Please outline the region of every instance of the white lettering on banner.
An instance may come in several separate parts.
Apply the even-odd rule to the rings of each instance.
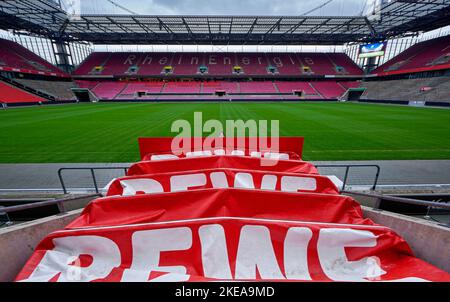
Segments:
[[[315,179],[314,178],[298,177],[285,176],[281,178],[281,190],[285,192],[297,192],[300,190],[310,191],[314,191],[317,190],[317,183]]]
[[[255,280],[257,277],[257,270],[263,280],[280,280],[285,279],[279,267],[272,243],[269,228],[262,226],[244,226],[241,231],[237,256],[236,261],[236,267],[235,278],[239,280]]]
[[[151,157],[151,161],[157,161],[166,160],[175,159],[179,159],[179,157],[175,155],[168,154],[164,154],[162,155],[152,155]]]
[[[232,156],[245,156],[245,152],[241,150],[233,150],[231,153]]]
[[[249,157],[258,158],[262,158],[276,160],[290,160],[289,154],[285,153],[280,153],[268,152],[264,153],[258,152],[251,152]],[[215,156],[222,156],[227,155],[226,151],[222,149],[216,149],[212,151],[206,150],[207,151],[202,151],[186,152],[186,158],[204,157]],[[150,158],[151,161],[158,161],[174,159],[181,159],[177,156],[172,154],[161,154],[159,155],[152,155]],[[235,156],[245,156],[245,151],[241,150],[232,150],[228,155]]]
[[[224,228],[220,225],[209,225],[200,227],[199,231],[202,253],[202,261],[205,277],[209,278],[227,280],[231,280],[233,279],[229,262],[229,258],[228,254]]]
[[[253,177],[251,174],[247,173],[237,173],[235,177],[234,187],[236,188],[247,189],[255,189],[255,187]]]
[[[226,174],[223,172],[213,172],[215,173],[211,173],[210,177],[213,188],[221,189],[222,188],[229,188],[228,180],[227,179]]]
[[[377,244],[377,238],[372,232],[347,229],[324,229],[321,230],[317,248],[321,265],[326,275],[331,279],[335,281],[344,281],[357,282],[368,281],[367,278],[377,278],[387,273],[378,265],[379,259],[375,257],[370,257],[362,259],[358,261],[349,261],[346,255],[345,248],[354,247],[375,247]]]
[[[195,151],[193,152],[187,152],[186,155],[187,158],[200,157],[206,157],[211,156],[214,154],[210,151]]]
[[[140,192],[147,194],[158,193],[163,193],[164,189],[161,183],[154,179],[150,178],[134,178],[136,179],[119,180],[123,190],[122,196],[133,196]],[[170,178],[170,192],[177,192],[189,190],[189,188],[207,186],[207,174],[200,173],[198,174],[191,174],[172,176]],[[281,179],[281,192],[313,191],[317,190],[317,183],[316,179],[312,178],[298,176],[283,176]],[[248,189],[256,189],[255,182],[252,174],[248,173],[236,173],[234,176],[233,188]],[[230,188],[226,173],[222,172],[214,172],[209,175],[213,189]],[[274,175],[264,175],[262,178],[260,189],[275,191],[278,182],[280,181],[278,176]]]
[[[307,228],[291,228],[288,232],[285,240],[284,247],[284,262],[285,272],[287,279],[292,280],[301,280],[308,281],[312,280],[312,279],[309,273],[308,262],[308,246],[313,234],[311,230]]]
[[[136,231],[131,235],[132,255],[131,267],[123,271],[122,282],[139,282],[154,281],[162,282],[177,281],[188,281],[190,277],[181,259],[179,264],[172,266],[161,266],[161,253],[166,252],[188,251],[199,245],[202,251],[193,253],[201,259],[191,259],[190,263],[197,263],[203,267],[204,277],[209,278],[227,280],[233,279],[228,249],[228,244],[224,227],[218,224],[202,225],[198,230],[198,236],[193,236],[192,228],[184,227],[142,231]],[[312,280],[308,259],[308,248],[312,241],[313,231],[307,227],[293,227],[288,229],[284,242],[283,255],[281,259],[277,259],[271,237],[270,229],[266,226],[244,225],[241,229],[237,249],[235,272],[234,280],[255,280],[259,276],[265,280],[285,280],[308,281]],[[47,252],[27,281],[48,281],[58,276],[58,281],[93,281],[108,277],[114,269],[124,265],[119,248],[112,240],[97,236],[73,236],[53,239],[55,248]],[[377,244],[377,238],[372,232],[349,229],[320,229],[317,247],[320,266],[325,275],[334,281],[379,281],[381,276],[388,274],[380,267],[380,260],[376,257],[369,257],[356,261],[348,261],[345,248],[374,248]],[[87,267],[75,266],[80,271],[74,271],[73,261],[84,255],[91,256],[93,261]],[[412,276],[406,276],[396,281],[426,281],[426,280]],[[152,272],[168,274],[151,277]],[[200,240],[195,246],[192,239]],[[280,265],[284,268],[284,275],[281,270]]]
[[[205,174],[191,174],[193,175],[175,176],[171,177],[170,181],[171,185],[171,191],[174,192],[186,191],[190,188],[194,187],[205,186],[207,183],[207,179]]]
[[[142,231],[136,232],[132,235],[133,257],[131,268],[125,270],[122,279],[125,282],[148,282],[151,271],[170,273],[151,281],[177,281],[181,282],[186,281],[190,278],[186,274],[186,267],[182,266],[174,266],[166,267],[160,266],[160,256],[161,252],[187,250],[192,247],[192,232],[190,228],[180,228]]]
[[[130,180],[124,180],[120,181],[121,185],[123,189],[123,196],[133,196],[137,194],[139,192],[143,192],[146,194],[157,193],[161,193],[165,192],[161,184],[155,180],[151,179],[134,179]]]
[[[58,282],[87,282],[107,277],[115,267],[119,267],[121,263],[121,256],[119,247],[111,240],[107,238],[96,236],[76,236],[72,237],[58,238],[53,239],[54,249],[46,252],[43,258],[31,275],[27,281],[37,281],[46,282],[59,275]],[[72,265],[79,257],[85,255],[92,257],[92,262],[88,267],[74,266]]]
[[[289,155],[290,154],[282,153],[267,152],[263,154],[265,159],[286,160],[290,160]]]
[[[215,55],[210,55],[209,58],[209,65],[215,65],[217,64],[216,57]]]
[[[277,180],[277,176],[273,175],[264,175],[262,180],[261,189],[264,190],[268,190],[275,191],[276,189]]]

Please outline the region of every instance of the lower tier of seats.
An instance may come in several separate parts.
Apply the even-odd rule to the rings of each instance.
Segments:
[[[218,93],[227,94],[229,98],[234,98],[236,94],[244,94],[251,99],[253,95],[261,99],[263,94],[267,98],[284,95],[283,98],[287,95],[291,95],[296,98],[300,96],[306,99],[337,99],[344,95],[349,88],[359,87],[359,83],[355,81],[351,82],[341,82],[331,81],[315,82],[293,81],[286,82],[278,81],[274,82],[270,81],[240,82],[212,81],[202,82],[198,81],[182,82],[166,82],[162,81],[148,82],[113,82],[77,81],[78,87],[89,89],[94,93],[102,100],[128,100],[139,99],[143,100],[168,98],[173,99],[175,95],[185,95],[194,98],[200,95],[216,98],[212,95]]]
[[[12,104],[15,103],[31,103],[46,102],[47,100],[40,97],[17,88],[7,83],[0,81],[0,103]]]
[[[433,78],[411,79],[407,79],[384,81],[373,81],[365,82],[361,85],[367,89],[363,96],[363,99],[380,100],[414,101],[427,101],[450,102],[450,77],[435,77]]]

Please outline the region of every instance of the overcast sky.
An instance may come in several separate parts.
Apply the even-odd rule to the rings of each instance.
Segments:
[[[184,15],[300,15],[327,2],[327,0],[112,0],[117,3],[124,6],[133,11],[140,14],[169,15],[175,15],[179,14]],[[312,15],[359,15],[364,8],[366,0],[333,0],[331,3],[311,14]],[[117,8],[106,0],[82,0],[82,13],[126,13],[126,11]]]

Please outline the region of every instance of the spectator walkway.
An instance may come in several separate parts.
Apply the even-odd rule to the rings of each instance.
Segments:
[[[334,162],[313,162],[317,165],[345,165],[349,164],[366,165],[379,165],[381,169],[379,188],[383,189],[396,188],[446,188],[450,189],[450,160],[434,160],[430,161],[356,161]],[[132,164],[121,163],[123,164],[0,164],[0,192],[42,191],[55,192],[61,192],[61,187],[57,173],[59,168],[98,167],[127,167]],[[67,171],[64,175],[68,188],[72,191],[84,192],[93,188],[92,177],[89,171]],[[353,188],[366,187],[373,183],[375,173],[374,169],[362,168],[355,168],[349,175],[349,185]],[[110,180],[124,175],[123,170],[96,171],[99,188],[105,187]],[[326,175],[334,175],[343,180],[345,173],[345,169],[331,168],[321,168],[320,173]]]

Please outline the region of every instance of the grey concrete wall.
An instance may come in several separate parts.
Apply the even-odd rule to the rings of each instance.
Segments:
[[[78,210],[34,221],[2,229],[0,229],[0,282],[9,282],[14,280],[34,251],[36,247],[46,236],[55,231],[62,229],[79,216],[82,210]]]
[[[417,257],[445,271],[450,273],[450,228],[438,225],[437,223],[428,221],[399,214],[384,211],[376,210],[367,207],[363,207],[364,216],[372,220],[376,223],[390,228],[406,240]]]

